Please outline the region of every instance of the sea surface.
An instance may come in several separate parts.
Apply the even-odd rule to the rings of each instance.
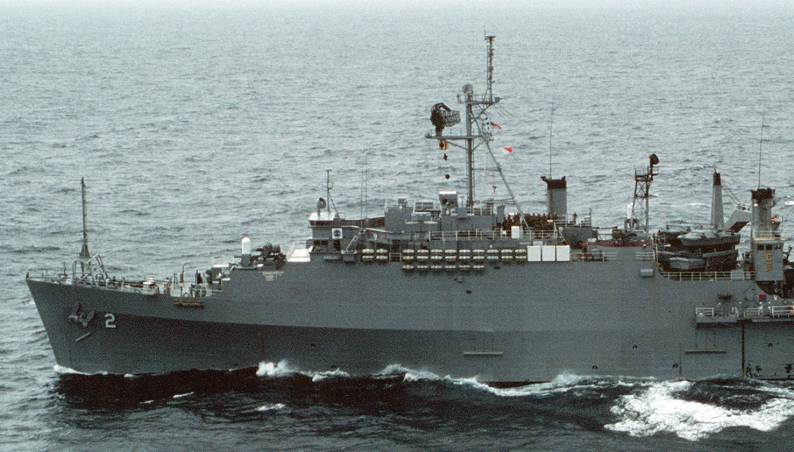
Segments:
[[[0,1],[0,279],[4,293],[0,313],[0,449],[273,449],[303,448],[420,449],[786,449],[794,436],[794,385],[746,380],[664,381],[614,376],[561,375],[551,382],[506,389],[486,387],[474,375],[444,376],[385,362],[381,374],[358,376],[291,368],[289,362],[262,363],[255,370],[142,377],[76,375],[57,366],[23,278],[71,265],[80,248],[80,177],[87,183],[89,246],[116,276],[166,275],[229,260],[237,250],[241,233],[250,234],[255,243],[289,244],[307,237],[307,215],[325,189],[325,169],[332,169],[334,203],[343,215],[374,214],[399,196],[431,200],[438,189],[465,189],[463,155],[450,150],[448,161],[423,135],[430,130],[429,107],[440,100],[456,106],[456,95],[468,81],[481,93],[485,79],[485,32],[495,34],[495,93],[504,98],[490,117],[504,128],[495,135],[496,156],[524,211],[542,212],[551,140],[553,176],[568,176],[569,212],[592,213],[594,223],[608,228],[622,223],[633,188],[633,173],[653,151],[661,160],[651,203],[651,222],[656,226],[685,221],[693,225],[708,221],[711,173],[716,166],[738,202],[749,202],[749,190],[758,186],[759,152],[762,184],[777,188],[777,212],[785,219],[794,218],[794,3],[773,1],[635,2],[362,2],[167,2]],[[490,157],[480,149],[477,159],[477,196],[507,197]],[[366,203],[362,202],[362,172],[366,168]],[[726,214],[737,202],[726,192]],[[500,146],[513,146],[512,156],[497,151]],[[791,223],[783,223],[784,236],[791,237]]]

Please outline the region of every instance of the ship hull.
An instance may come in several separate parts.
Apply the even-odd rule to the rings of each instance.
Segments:
[[[406,273],[398,263],[370,264],[314,261],[304,264],[288,264],[283,272],[235,271],[223,292],[204,299],[201,308],[176,306],[170,297],[32,280],[28,282],[59,365],[85,373],[146,374],[198,369],[229,370],[285,360],[293,367],[308,371],[343,370],[354,375],[372,375],[393,364],[458,377],[476,376],[486,382],[546,381],[562,373],[666,378],[696,378],[751,375],[761,378],[789,378],[794,357],[794,324],[786,322],[698,325],[694,308],[714,305],[721,296],[752,304],[759,290],[753,281],[714,280],[676,281],[657,274],[641,276],[641,270],[652,268],[654,263],[634,258],[635,249],[624,249],[609,262],[581,262],[490,265],[483,273]]]

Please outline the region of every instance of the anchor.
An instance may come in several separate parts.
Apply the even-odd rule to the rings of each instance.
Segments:
[[[93,310],[85,313],[82,309],[82,305],[78,302],[74,306],[71,314],[67,318],[69,321],[80,324],[84,329],[88,327],[93,320],[95,316],[95,311]]]

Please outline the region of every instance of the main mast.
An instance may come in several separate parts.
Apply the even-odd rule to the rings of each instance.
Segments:
[[[475,192],[473,156],[475,146],[474,141],[480,138],[487,147],[491,137],[489,133],[483,133],[483,127],[480,123],[485,116],[486,111],[492,106],[498,103],[502,99],[493,96],[493,60],[495,36],[489,35],[484,37],[488,44],[487,57],[487,84],[485,93],[482,99],[476,99],[472,84],[465,84],[463,88],[463,98],[458,96],[459,102],[465,104],[465,135],[443,135],[443,129],[460,123],[460,113],[452,110],[444,103],[436,103],[431,110],[431,121],[435,127],[435,135],[428,134],[425,138],[437,140],[442,151],[447,150],[449,144],[464,149],[466,153],[467,193],[467,207],[473,207],[476,199]],[[464,141],[462,146],[451,142]],[[478,133],[475,135],[475,127]]]
[[[475,198],[474,173],[473,162],[474,138],[472,135],[472,126],[475,119],[473,113],[473,105],[474,101],[473,96],[473,88],[471,84],[466,84],[463,89],[464,94],[466,97],[466,143],[467,165],[467,186],[468,192],[467,207],[474,207]]]

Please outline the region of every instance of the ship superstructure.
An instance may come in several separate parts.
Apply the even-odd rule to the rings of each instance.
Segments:
[[[107,275],[99,257],[89,254],[85,232],[79,260],[56,276],[29,276],[27,280],[59,364],[82,372],[159,373],[193,369],[232,369],[285,360],[300,368],[320,371],[340,368],[351,374],[373,374],[390,364],[495,382],[543,381],[562,373],[693,378],[721,375],[790,378],[794,357],[794,277],[779,229],[780,219],[773,215],[774,189],[759,187],[751,193],[752,209],[739,205],[726,223],[723,216],[721,174],[714,172],[711,224],[700,227],[670,226],[653,233],[650,227],[650,190],[661,159],[651,154],[648,167],[635,173],[634,199],[622,228],[602,230],[593,226],[591,216],[568,215],[566,177],[545,176],[547,212],[524,213],[492,152],[489,111],[502,100],[493,91],[494,36],[487,36],[487,87],[480,97],[468,83],[459,96],[463,114],[441,102],[432,106],[430,118],[434,130],[426,135],[444,152],[456,147],[466,152],[466,191],[442,190],[428,200],[397,199],[378,216],[346,219],[334,209],[329,172],[325,192],[308,212],[310,239],[286,250],[270,244],[255,248],[250,237],[244,235],[236,261],[186,277],[183,270],[164,279],[131,280]],[[475,198],[474,151],[488,153],[505,186],[509,199]],[[750,250],[740,253],[740,231],[750,224]]]

